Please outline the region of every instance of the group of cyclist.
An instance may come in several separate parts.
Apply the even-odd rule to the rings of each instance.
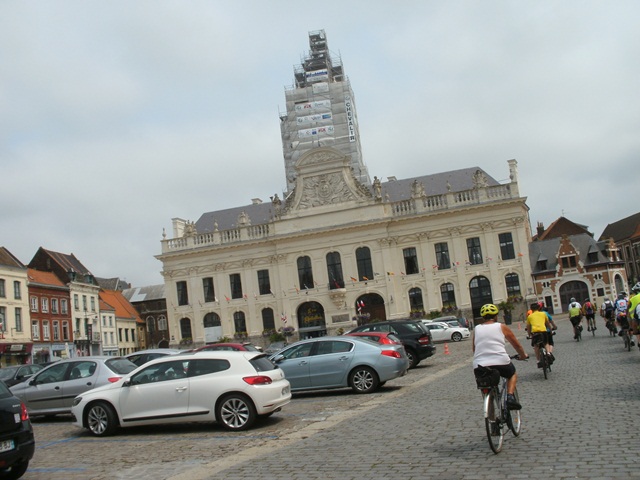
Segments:
[[[476,325],[473,332],[472,347],[474,355],[473,364],[475,372],[481,366],[496,369],[507,381],[507,405],[509,409],[519,410],[521,406],[514,396],[517,380],[516,370],[505,348],[506,342],[510,343],[518,354],[517,359],[522,360],[529,358],[513,332],[507,325],[498,323],[499,308],[493,304],[485,304],[480,311],[482,321]],[[640,281],[631,289],[632,294],[629,299],[623,291],[613,303],[605,298],[600,308],[600,315],[606,320],[608,328],[613,328],[609,325],[615,321],[621,330],[628,329],[637,336],[637,344],[640,349]],[[554,362],[553,349],[553,333],[558,328],[542,302],[537,302],[530,305],[530,309],[527,313],[526,329],[536,356],[537,366],[541,368],[539,345],[544,343],[550,355],[550,361]],[[578,334],[582,329],[581,321],[583,316],[587,319],[588,331],[596,330],[595,315],[598,307],[587,298],[582,306],[575,298],[571,298],[569,305],[569,317],[574,329],[574,339],[578,339]]]

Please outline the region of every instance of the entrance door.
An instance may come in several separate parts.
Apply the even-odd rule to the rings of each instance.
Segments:
[[[561,305],[561,311],[565,312],[568,311],[568,307],[571,298],[575,298],[578,303],[582,304],[586,298],[589,298],[589,293],[587,284],[580,281],[572,281],[564,284],[559,288]]]
[[[369,317],[366,323],[377,321],[384,321],[387,319],[386,315],[386,311],[383,298],[379,295],[374,293],[368,293],[358,297],[355,304],[355,308],[357,315],[368,314]]]
[[[473,318],[480,318],[480,310],[482,306],[489,303],[493,303],[490,281],[485,276],[477,276],[472,279],[469,284],[469,288]]]

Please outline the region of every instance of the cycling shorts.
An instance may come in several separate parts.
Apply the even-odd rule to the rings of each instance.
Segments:
[[[486,367],[489,368],[494,369],[499,372],[501,377],[509,379],[516,373],[516,369],[512,361],[508,364],[504,365],[491,365]]]
[[[572,324],[574,327],[578,325],[579,324],[581,320],[581,316],[573,316],[575,317],[571,317],[570,320]]]
[[[534,347],[541,341],[546,345],[550,344],[549,343],[549,336],[548,332],[536,332],[532,334],[531,339],[531,346]]]

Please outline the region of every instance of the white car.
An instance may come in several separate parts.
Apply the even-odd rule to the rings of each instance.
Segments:
[[[271,362],[265,354],[257,352],[219,351],[205,351],[166,356],[148,362],[115,383],[92,390],[76,397],[72,405],[73,425],[87,429],[96,436],[112,435],[119,427],[195,422],[216,422],[226,429],[234,431],[244,430],[252,426],[258,417],[266,417],[278,411],[291,401],[291,387],[282,370]]]
[[[456,327],[444,322],[431,322],[425,321],[423,325],[431,331],[433,341],[452,341],[457,342],[470,337],[470,332],[468,328]]]

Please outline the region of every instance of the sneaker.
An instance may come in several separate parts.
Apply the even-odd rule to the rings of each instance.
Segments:
[[[510,394],[508,394],[506,404],[507,402],[507,408],[510,410],[519,410],[522,408],[521,404],[517,401],[514,395]]]
[[[588,332],[592,331],[591,330],[591,327],[588,327]]]
[[[537,362],[537,367],[540,368],[544,367],[543,366],[543,363],[540,361]]]
[[[593,331],[597,330],[597,327],[593,327],[592,330]]]
[[[550,364],[551,362],[552,364],[555,360],[555,358],[553,354],[551,353],[549,353]]]

